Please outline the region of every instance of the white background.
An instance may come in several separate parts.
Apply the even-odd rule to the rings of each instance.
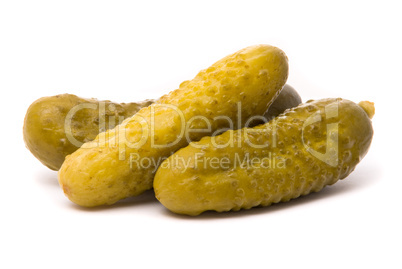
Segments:
[[[401,163],[401,131],[400,100],[402,67],[401,16],[397,1],[242,1],[61,1],[0,1],[0,76],[2,129],[1,133],[0,240],[0,268],[282,268],[391,268],[401,268],[401,192],[402,188]],[[22,135],[23,118],[28,107],[36,98],[68,92],[84,97],[94,97],[122,102],[156,98],[176,88],[184,80],[190,79],[217,60],[244,47],[264,43],[278,46],[289,56],[290,72],[288,83],[298,90],[304,100],[329,97],[343,97],[354,101],[369,100],[375,102],[376,114],[373,120],[375,136],[369,153],[348,178],[316,194],[270,207],[221,214],[209,212],[195,218],[183,217],[169,213],[154,197],[152,191],[114,206],[96,209],[84,209],[74,205],[64,196],[57,182],[57,174],[40,164],[24,146]]]

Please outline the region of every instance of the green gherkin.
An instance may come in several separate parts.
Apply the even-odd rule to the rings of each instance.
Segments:
[[[141,102],[121,103],[116,103],[109,101],[99,101],[93,98],[89,99],[76,96],[72,94],[61,94],[53,96],[40,98],[31,104],[27,111],[23,131],[24,139],[27,147],[32,153],[37,158],[46,166],[53,170],[59,170],[66,156],[71,154],[79,148],[83,143],[94,140],[99,133],[114,127],[126,118],[131,116],[138,112],[141,108],[151,105],[155,100],[145,100]],[[294,88],[286,84],[283,88],[264,116],[268,121],[278,115],[288,108],[294,107],[301,103],[301,98]],[[71,137],[68,136],[68,130],[66,130],[66,120],[71,114]]]
[[[374,114],[374,103],[365,101],[358,104],[339,98],[310,101],[295,108],[289,109],[268,123],[252,128],[245,128],[236,131],[230,130],[216,137],[205,137],[198,142],[193,143],[177,152],[162,163],[155,176],[154,187],[157,199],[166,207],[173,212],[181,214],[196,215],[208,210],[223,211],[246,209],[257,206],[268,206],[273,203],[284,202],[297,197],[321,190],[324,186],[333,184],[349,175],[368,151],[373,135],[371,119]]]
[[[96,99],[82,98],[72,94],[61,94],[56,96],[43,97],[32,103],[28,109],[25,117],[23,131],[24,140],[27,147],[36,158],[41,161],[44,165],[53,170],[59,170],[66,156],[77,150],[83,143],[94,140],[99,133],[108,129],[113,128],[123,120],[133,115],[142,108],[148,106],[153,103],[153,100],[146,100],[142,102],[122,103],[116,103],[109,101],[100,101]],[[66,119],[70,116],[70,120]],[[69,130],[65,130],[67,126]]]
[[[291,86],[289,84],[285,84],[285,85],[280,93],[269,108],[264,115],[264,116],[268,121],[273,119],[277,116],[285,111],[286,109],[295,107],[302,103],[302,100],[300,96],[296,90]]]
[[[155,100],[145,100],[141,102],[121,103],[116,103],[109,101],[99,101],[93,98],[84,98],[71,94],[61,94],[56,96],[43,97],[32,103],[28,109],[25,118],[23,132],[25,143],[27,147],[37,159],[41,161],[44,165],[53,170],[59,170],[66,156],[71,154],[79,148],[83,143],[94,140],[99,133],[114,127],[126,118],[131,116],[138,112],[141,108],[151,105]],[[283,88],[264,116],[268,121],[278,115],[288,108],[294,107],[301,103],[301,98],[295,89],[286,84]],[[69,131],[65,129],[66,119],[71,113],[71,137],[68,136]]]
[[[89,207],[112,204],[124,198],[138,195],[147,190],[152,188],[154,176],[161,160],[193,141],[197,141],[204,136],[211,135],[229,128],[242,128],[244,123],[252,116],[262,116],[282,90],[288,76],[288,61],[284,51],[272,46],[262,44],[248,47],[225,57],[200,72],[191,80],[181,83],[179,88],[163,96],[151,106],[144,108],[115,128],[99,134],[94,141],[85,143],[82,147],[67,157],[58,173],[59,185],[70,200],[79,205]],[[234,119],[238,120],[236,126],[232,123]],[[146,166],[141,160],[148,160]]]

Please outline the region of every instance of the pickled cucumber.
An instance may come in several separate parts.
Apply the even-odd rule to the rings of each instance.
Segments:
[[[274,101],[267,111],[264,115],[264,116],[268,121],[271,120],[277,116],[285,111],[286,109],[295,107],[302,103],[302,100],[300,96],[296,90],[292,87],[290,85],[286,84],[283,88],[279,95]]]
[[[142,108],[148,106],[153,103],[153,100],[146,100],[142,102],[134,103],[116,103],[109,101],[99,101],[95,99],[85,99],[72,94],[61,94],[56,96],[44,97],[37,100],[28,108],[24,122],[23,135],[26,146],[36,158],[49,168],[53,170],[59,170],[66,156],[74,152],[84,143],[93,140],[101,132],[114,127],[126,118],[133,115]]]
[[[164,96],[151,106],[144,108],[115,128],[99,134],[94,141],[86,143],[79,149],[67,157],[58,173],[59,183],[67,197],[72,201],[80,205],[89,207],[114,203],[124,198],[137,195],[148,189],[152,188],[153,180],[157,168],[163,160],[179,149],[186,146],[192,141],[196,141],[207,135],[213,135],[227,129],[237,129],[243,127],[249,117],[256,115],[262,116],[285,84],[288,74],[288,64],[286,55],[278,48],[267,45],[258,45],[245,48],[220,60],[208,68],[199,72],[194,79],[182,83],[178,89]]]
[[[286,111],[268,123],[252,128],[245,128],[236,131],[230,130],[216,137],[205,137],[176,152],[161,164],[155,176],[154,188],[157,199],[167,208],[173,212],[181,214],[196,215],[208,210],[213,210],[218,212],[245,209],[258,206],[268,206],[274,203],[285,202],[297,197],[321,190],[324,186],[333,184],[349,175],[368,151],[373,135],[373,131],[370,118],[374,115],[374,103],[365,101],[358,104],[339,98],[310,101],[295,108]],[[227,141],[233,141],[233,147]]]
[[[41,98],[35,101],[27,110],[23,131],[24,139],[27,147],[33,154],[38,159],[46,166],[53,170],[59,170],[66,156],[74,152],[84,143],[93,140],[101,132],[114,127],[126,118],[132,116],[142,108],[152,104],[155,100],[146,100],[142,102],[123,103],[119,104],[108,101],[99,101],[93,98],[90,99],[82,98],[72,94],[61,94],[54,96]],[[274,101],[264,116],[267,120],[260,120],[265,122],[275,117],[288,108],[294,107],[301,103],[301,99],[298,93],[290,86],[286,84],[281,91],[279,95]],[[69,113],[74,115],[71,119],[71,136],[69,138],[65,129],[66,119]],[[78,107],[77,114],[73,111],[78,105],[83,107]]]

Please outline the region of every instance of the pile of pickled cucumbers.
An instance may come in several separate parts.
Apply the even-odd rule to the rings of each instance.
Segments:
[[[200,72],[191,80],[182,82],[179,87],[156,100],[128,103],[119,103],[82,98],[71,94],[64,94],[37,99],[28,109],[24,120],[23,135],[26,146],[37,159],[50,169],[58,171],[59,185],[68,199],[81,206],[90,207],[113,204],[123,199],[141,194],[145,191],[153,188],[156,197],[166,208],[175,213],[195,216],[207,211],[234,211],[284,202],[322,189],[348,176],[367,153],[373,137],[372,119],[374,115],[374,104],[368,101],[354,102],[340,98],[328,98],[303,102],[298,92],[286,83],[288,76],[288,58],[281,49],[269,45],[255,45],[243,49],[225,57]]]

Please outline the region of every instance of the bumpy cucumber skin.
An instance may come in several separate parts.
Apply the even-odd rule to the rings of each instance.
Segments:
[[[194,216],[208,210],[213,210],[218,212],[245,209],[258,206],[268,206],[273,203],[284,202],[297,197],[321,190],[324,186],[333,184],[351,173],[355,167],[368,151],[373,135],[371,121],[366,113],[361,107],[350,101],[341,99],[325,99],[316,101],[310,101],[295,108],[287,110],[270,122],[253,128],[254,133],[247,136],[254,145],[261,145],[267,142],[268,146],[261,148],[254,148],[245,142],[245,131],[250,131],[250,127],[242,129],[240,138],[239,132],[230,130],[215,138],[205,137],[198,142],[192,143],[168,158],[158,169],[154,182],[154,188],[157,199],[172,212]],[[338,164],[333,166],[315,157],[306,149],[305,144],[317,151],[326,151],[327,124],[338,123],[338,154]],[[269,168],[256,167],[252,168],[234,166],[236,153],[242,161],[248,153],[251,159],[267,157],[270,153],[277,162],[281,160],[283,165],[274,167],[273,162]],[[308,118],[318,111],[323,112],[325,107],[333,103],[338,104],[338,116],[333,118],[325,118],[324,112],[322,121],[306,126],[302,132],[303,126]],[[219,159],[226,157],[230,159],[230,167],[218,167],[201,163],[195,160],[197,154],[199,159],[204,160],[215,157]],[[232,134],[234,138],[235,146],[222,148],[213,145],[211,139],[216,139],[217,143],[224,144],[228,141]],[[334,149],[336,144],[329,144],[329,151]],[[274,147],[273,138],[276,132],[276,142]],[[173,161],[181,158],[182,162]],[[185,170],[184,163],[189,167]],[[236,146],[239,141],[241,146]]]
[[[211,132],[192,132],[189,137],[192,142],[223,128],[230,128],[228,121],[217,121],[213,119],[218,116],[226,116],[234,120],[237,116],[237,103],[241,102],[242,107],[240,117],[243,125],[250,116],[258,115],[262,116],[285,84],[288,74],[288,65],[287,58],[283,51],[275,47],[267,45],[258,45],[245,48],[220,60],[207,69],[199,72],[194,79],[182,83],[178,89],[164,96],[151,106],[142,109],[136,114],[115,128],[100,134],[95,141],[84,144],[80,149],[68,156],[59,171],[59,183],[67,197],[76,204],[83,206],[90,207],[114,203],[127,197],[138,195],[148,189],[152,188],[154,175],[160,163],[152,164],[147,168],[133,164],[129,157],[133,154],[139,154],[142,159],[147,158],[157,161],[161,158],[166,158],[179,149],[188,145],[188,140],[184,137],[180,138],[182,122],[176,111],[162,106],[171,105],[176,107],[182,112],[186,122],[194,116],[202,116],[211,122]],[[175,141],[179,137],[179,141],[168,147],[156,148],[151,145],[151,136],[145,136],[147,142],[139,147],[126,147],[122,158],[119,154],[119,149],[115,142],[118,136],[119,145],[127,145],[140,140],[143,131],[150,131],[151,112],[155,123],[153,138],[158,145],[167,145]],[[188,128],[195,129],[207,128],[203,122],[195,122]],[[145,125],[145,129],[141,129],[139,122]],[[125,137],[117,135],[125,132]],[[233,126],[238,129],[243,126]]]
[[[90,108],[80,109],[74,115],[71,122],[71,129],[73,137],[79,142],[84,143],[95,139],[100,131],[100,125],[99,104],[102,102],[105,108],[104,120],[106,129],[116,126],[119,122],[120,118],[126,119],[134,114],[142,108],[153,103],[152,99],[141,102],[133,103],[116,103],[109,101],[99,101],[95,99],[91,99],[81,98],[72,94],[61,94],[56,96],[44,97],[39,99],[32,103],[28,109],[24,121],[23,132],[23,136],[26,146],[36,158],[49,168],[53,170],[59,170],[66,156],[72,153],[78,149],[80,145],[74,141],[70,141],[66,135],[65,124],[66,117],[70,110],[80,104],[95,105]]]

